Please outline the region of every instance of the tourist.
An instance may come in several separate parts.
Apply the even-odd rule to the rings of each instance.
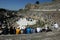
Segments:
[[[16,34],[21,34],[21,32],[20,27],[17,27],[16,32]]]
[[[24,30],[22,28],[21,30],[21,34],[24,34]]]
[[[16,30],[14,26],[13,30],[13,34],[16,34]]]
[[[2,28],[0,26],[0,36],[2,33]]]
[[[26,34],[26,30],[27,28],[24,29],[24,34]]]
[[[10,27],[10,34],[13,34],[13,27]]]
[[[26,30],[24,29],[27,27],[23,26],[21,28],[21,34],[24,34]]]
[[[35,33],[35,29],[33,28],[31,28],[31,33]]]
[[[30,34],[31,33],[31,29],[32,28],[28,27],[26,29],[26,34]]]
[[[59,27],[57,23],[55,21],[54,25],[53,25],[55,29],[58,29]]]
[[[46,32],[51,32],[52,31],[48,26]]]
[[[36,28],[37,32],[37,33],[41,32],[42,29],[39,27]]]
[[[3,29],[3,32],[1,32],[5,35],[7,35],[9,32],[9,30],[7,26]]]
[[[45,25],[45,30],[47,30],[48,29],[48,25],[46,23]]]

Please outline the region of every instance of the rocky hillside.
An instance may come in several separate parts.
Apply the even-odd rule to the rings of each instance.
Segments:
[[[42,18],[45,20],[46,19],[50,22],[52,23],[56,21],[60,26],[60,21],[59,23],[60,19],[60,11],[35,11],[30,9],[40,9],[38,10],[43,9],[60,9],[60,3],[58,2],[53,2],[51,3],[39,4],[27,4],[24,9],[20,9],[17,11],[10,11],[12,10],[6,11],[4,8],[2,12],[0,9],[0,12],[1,16],[0,14],[1,18],[0,16],[1,23],[5,24],[3,23],[7,24],[8,22],[8,25],[14,24],[20,17],[30,17],[34,19],[40,20]],[[2,15],[2,13],[3,13],[3,14]],[[3,18],[3,16],[4,16],[4,17]],[[5,23],[5,21],[6,21],[6,22]]]

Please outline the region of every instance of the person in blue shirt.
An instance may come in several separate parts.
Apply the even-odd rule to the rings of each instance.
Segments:
[[[26,29],[26,34],[30,34],[31,33],[31,29],[32,28],[28,27]]]
[[[35,33],[35,28],[31,28],[31,33]]]

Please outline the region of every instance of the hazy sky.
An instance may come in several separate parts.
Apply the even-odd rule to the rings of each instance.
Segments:
[[[35,3],[37,0],[0,0],[0,8],[3,8],[13,10],[17,10],[21,8],[25,8],[23,7],[28,3]],[[52,2],[52,0],[38,0],[40,3],[48,2]]]

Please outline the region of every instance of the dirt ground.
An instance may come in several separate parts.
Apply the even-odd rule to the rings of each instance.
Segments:
[[[25,34],[13,35],[0,35],[0,40],[60,40],[60,30],[58,31],[47,32],[37,33],[29,34]]]

